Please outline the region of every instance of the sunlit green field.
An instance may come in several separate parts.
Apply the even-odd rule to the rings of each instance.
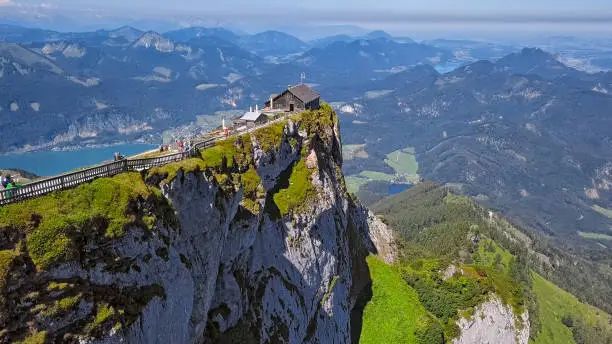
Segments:
[[[385,162],[386,163],[395,170],[397,174],[417,175],[418,169],[418,163],[415,156],[415,149],[412,147],[408,147],[403,149],[389,153]]]
[[[363,325],[359,344],[388,343],[415,343],[416,339],[414,334],[418,320],[422,316],[426,314],[426,310],[420,303],[417,292],[403,281],[398,271],[392,266],[386,264],[374,256],[369,256],[367,260],[373,282],[373,298],[366,306],[363,316]]]
[[[409,147],[387,154],[387,159],[383,160],[387,165],[394,169],[396,175],[372,171],[363,171],[358,174],[345,177],[345,179],[349,192],[357,193],[362,185],[372,181],[383,181],[390,182],[397,175],[403,175],[408,183],[415,183],[419,180],[418,169],[418,163],[415,156],[415,151],[413,147]],[[362,157],[367,157],[367,153],[364,149],[364,145],[347,145],[343,147],[343,154],[349,160]]]
[[[539,344],[575,343],[570,329],[562,323],[562,318],[566,315],[572,314],[583,318],[591,326],[595,326],[596,324],[602,328],[611,328],[611,317],[604,312],[594,307],[581,303],[577,298],[556,286],[539,275],[534,273],[533,276],[533,289],[537,298],[539,306],[542,329],[535,342]]]

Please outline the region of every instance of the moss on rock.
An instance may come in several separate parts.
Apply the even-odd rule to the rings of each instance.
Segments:
[[[257,130],[252,133],[259,145],[262,150],[267,152],[279,148],[282,141],[285,125],[286,127],[287,121],[283,120],[276,123],[271,124],[267,126]]]
[[[299,113],[293,116],[292,120],[301,124],[301,129],[305,130],[308,136],[311,137],[316,134],[322,137],[327,137],[331,134],[333,134],[333,129],[336,124],[337,126],[337,117],[331,107],[327,103],[322,103],[320,109],[316,110],[307,110]]]
[[[47,332],[45,331],[41,331],[43,332],[36,332],[32,334],[27,337],[22,341],[15,343],[18,344],[44,344],[46,340],[47,336]]]
[[[82,293],[74,296],[70,297],[63,298],[55,301],[52,306],[44,308],[41,312],[41,314],[47,317],[54,317],[58,315],[64,314],[73,310],[79,303],[82,297]]]
[[[94,319],[94,324],[97,325],[104,323],[107,320],[113,315],[115,314],[115,311],[113,307],[106,303],[101,303],[103,304],[98,305],[98,310]]]
[[[146,199],[152,195],[152,191],[143,181],[138,173],[123,173],[111,178],[99,178],[88,184],[83,184],[74,189],[56,192],[23,202],[11,204],[0,208],[0,227],[8,227],[28,233],[26,241],[28,251],[37,268],[44,269],[53,264],[62,262],[71,258],[72,239],[71,235],[93,219],[104,219],[106,223],[106,236],[110,238],[117,238],[123,235],[125,226],[135,220],[126,211],[130,201],[140,197]]]
[[[7,276],[8,277],[10,265],[11,265],[13,261],[17,256],[16,252],[13,250],[4,250],[0,252],[0,291],[4,287]]]
[[[202,150],[200,154],[205,166],[219,170],[234,169],[242,169],[247,167],[252,161],[252,144],[250,135],[246,134],[240,136],[218,141],[215,144],[215,146]]]
[[[311,180],[313,170],[308,169],[304,157],[303,157],[293,166],[289,180],[289,184],[287,188],[281,189],[273,196],[275,203],[283,216],[291,212],[303,212],[317,196],[317,191]]]
[[[339,280],[340,276],[336,275],[337,276],[334,276],[329,286],[329,288],[327,292],[324,295],[321,301],[321,306],[323,306],[331,296],[332,293],[335,285],[338,280]]]
[[[248,171],[242,174],[241,177],[244,192],[243,199],[243,206],[248,209],[254,214],[258,214],[260,210],[260,203],[256,200],[265,196],[265,194],[261,180],[255,169],[251,166]]]
[[[163,180],[164,182],[169,183],[177,176],[179,170],[181,170],[185,173],[196,172],[203,170],[206,166],[204,162],[200,159],[196,158],[191,158],[180,161],[172,163],[159,167],[152,168],[148,173],[147,179],[156,174],[166,177]]]

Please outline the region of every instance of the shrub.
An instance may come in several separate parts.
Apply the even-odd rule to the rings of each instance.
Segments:
[[[437,319],[428,314],[420,318],[417,324],[417,329],[415,332],[416,339],[418,344],[444,344],[444,335],[442,327]]]

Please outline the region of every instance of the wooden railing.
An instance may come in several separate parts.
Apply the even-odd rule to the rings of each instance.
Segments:
[[[214,145],[214,139],[210,139],[196,144],[192,150],[185,152],[172,154],[153,158],[138,159],[128,160],[126,159],[104,164],[74,172],[64,174],[31,183],[15,188],[7,189],[0,191],[0,205],[4,205],[43,195],[55,191],[74,187],[101,177],[111,177],[124,172],[145,170],[183,160],[189,157],[196,156],[199,149],[204,149]]]

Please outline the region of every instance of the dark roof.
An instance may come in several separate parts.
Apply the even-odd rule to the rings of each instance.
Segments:
[[[304,103],[308,103],[318,98],[320,98],[320,95],[311,88],[305,84],[301,84],[296,86],[288,88],[287,92],[288,91],[290,92]]]

